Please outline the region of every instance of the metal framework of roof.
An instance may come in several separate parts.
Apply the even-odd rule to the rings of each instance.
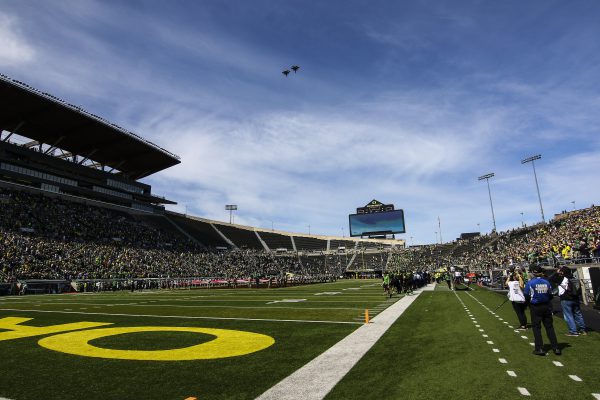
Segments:
[[[122,175],[134,181],[180,163],[179,157],[129,131],[102,118],[47,93],[41,92],[24,83],[0,74],[0,129],[11,133],[1,140],[8,140],[12,133],[32,139],[26,146],[31,147],[39,146],[41,151],[43,144],[48,149],[44,152],[53,154],[53,149],[60,149],[71,156],[78,156],[82,159],[91,160],[95,164],[119,170]]]

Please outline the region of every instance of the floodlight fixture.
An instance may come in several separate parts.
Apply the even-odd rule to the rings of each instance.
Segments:
[[[522,160],[521,159],[521,164],[526,164],[524,163],[530,162],[532,161],[541,159],[541,155],[537,155],[533,156],[526,158]]]
[[[238,206],[234,204],[228,204],[230,205],[225,205],[225,210],[228,210],[230,213],[230,219],[229,223],[232,224],[233,211],[238,210]]]
[[[485,175],[479,177],[478,180],[482,180],[491,178],[495,176],[495,174],[493,173],[489,173]]]

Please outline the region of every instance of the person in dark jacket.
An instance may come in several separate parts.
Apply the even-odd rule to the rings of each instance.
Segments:
[[[559,347],[553,325],[553,317],[551,299],[552,301],[552,287],[549,281],[544,278],[543,269],[538,265],[531,268],[530,271],[534,274],[534,278],[528,281],[524,289],[525,296],[530,299],[530,308],[533,334],[534,334],[535,349],[532,354],[543,356],[547,355],[543,348],[543,341],[541,331],[541,325],[543,324],[551,344],[553,350],[556,355],[560,355],[561,351]]]
[[[580,307],[581,293],[574,290],[572,281],[573,275],[571,269],[566,266],[562,266],[556,273],[551,276],[551,280],[557,284],[563,315],[563,317],[568,327],[569,332],[565,335],[574,337],[582,335],[587,335],[586,327]]]

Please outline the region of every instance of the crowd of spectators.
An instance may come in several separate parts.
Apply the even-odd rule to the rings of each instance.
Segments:
[[[600,256],[600,207],[595,206],[557,216],[551,222],[449,243],[399,249],[299,255],[295,253],[274,254],[270,252],[244,249],[221,251],[208,249],[175,232],[167,231],[120,211],[72,202],[58,198],[0,188],[0,203],[3,211],[0,215],[0,281],[11,281],[28,279],[61,279],[66,280],[210,277],[231,279],[262,278],[281,279],[285,276],[312,277],[337,277],[342,276],[354,255],[354,264],[361,264],[361,269],[396,271],[432,271],[452,265],[460,265],[472,270],[495,269],[523,263],[539,263],[574,262]]]
[[[588,208],[561,214],[545,225],[541,223],[530,227],[523,227],[504,232],[491,234],[444,244],[421,246],[393,252],[389,264],[392,269],[423,268],[436,269],[451,265],[463,266],[473,270],[499,269],[518,264],[545,264],[554,266],[564,263],[588,262],[600,258],[600,206],[592,206]]]
[[[304,266],[295,254],[277,255],[269,252],[250,250],[216,251],[197,245],[186,238],[146,224],[126,213],[23,192],[0,189],[0,200],[3,211],[0,215],[0,278],[5,281],[28,279],[101,279],[194,277],[239,278],[328,275],[327,271],[321,268],[319,263]]]

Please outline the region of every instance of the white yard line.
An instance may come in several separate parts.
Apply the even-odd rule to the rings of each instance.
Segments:
[[[342,324],[359,325],[363,324],[359,322],[341,321],[313,320],[275,319],[247,318],[223,317],[182,316],[170,315],[159,315],[137,314],[113,313],[91,312],[65,311],[35,310],[21,309],[14,309],[0,308],[0,311],[27,312],[46,313],[68,314],[87,315],[119,316],[138,317],[161,318],[169,318],[213,320],[228,320],[251,321],[280,322],[312,323]]]
[[[118,306],[141,307],[158,307],[181,308],[219,308],[242,309],[260,309],[264,310],[279,309],[310,310],[365,310],[361,307],[306,307],[300,306],[296,307],[272,306],[238,306],[216,305],[183,305],[161,304],[159,303],[155,304],[129,303],[125,304],[121,303],[103,303],[81,302],[62,302],[60,303],[48,303],[44,305],[53,305],[57,306],[66,305],[76,305],[99,306]],[[18,305],[20,303],[14,303]]]
[[[259,302],[259,303],[284,300],[286,298],[279,298],[275,299],[271,298],[246,300],[248,299],[206,299],[201,298],[190,300],[180,299],[161,299],[154,302],[166,301],[187,303],[220,302],[226,302],[224,303],[233,302]],[[356,303],[359,301],[347,300],[326,300],[321,298],[307,300],[312,304],[335,303]],[[69,304],[74,299],[62,299],[60,300],[54,300],[50,301],[44,300],[45,304]],[[13,301],[1,303],[2,305],[9,304],[25,304],[40,303],[39,299],[36,301],[32,299],[31,301]],[[113,301],[122,302],[127,301],[131,302],[133,301],[138,302],[142,299],[134,298],[136,299],[131,298],[125,299],[121,298],[117,298]],[[101,304],[103,303],[93,303],[99,300],[110,300],[105,298],[103,299],[78,299],[81,300],[90,300],[82,303],[91,304]],[[360,301],[360,303],[374,303],[381,304],[381,299],[372,299],[368,300]]]
[[[324,398],[334,387],[366,353],[404,312],[421,293],[417,291],[414,296],[408,296],[404,297],[389,307],[372,320],[370,324],[364,325],[349,335],[317,357],[268,390],[256,399],[259,400],[319,400]]]

